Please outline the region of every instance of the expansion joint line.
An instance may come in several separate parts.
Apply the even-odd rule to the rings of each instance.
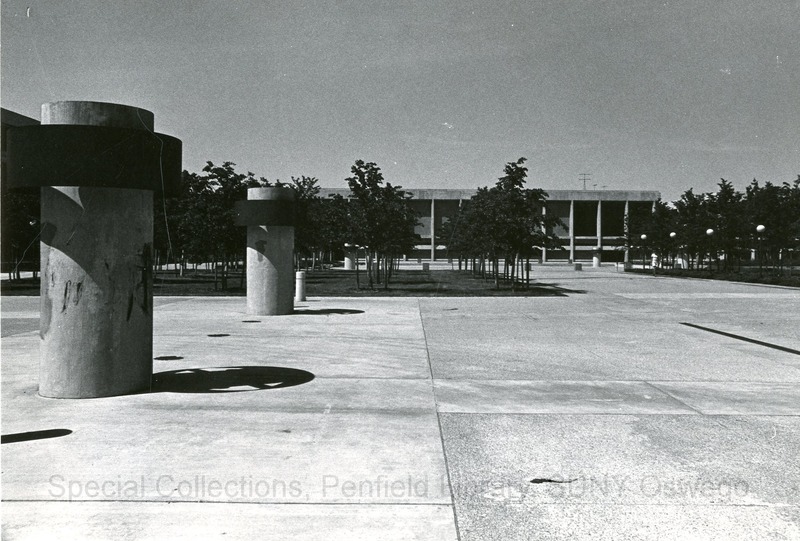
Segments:
[[[421,298],[417,300],[421,327],[423,335],[425,350],[430,376],[431,389],[434,400],[435,412],[439,433],[446,475],[450,493],[454,524],[457,538],[460,541],[461,537],[456,509],[455,493],[450,472],[450,467],[445,444],[443,431],[434,381],[434,377],[428,344],[427,334],[424,323],[424,319],[422,315]]]

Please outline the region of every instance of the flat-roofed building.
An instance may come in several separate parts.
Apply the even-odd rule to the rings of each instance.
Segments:
[[[618,262],[627,260],[624,243],[626,216],[652,211],[654,202],[661,197],[658,191],[578,190],[545,190],[548,195],[544,213],[559,217],[565,226],[554,229],[563,244],[562,249],[543,251],[543,260],[569,260],[573,261],[592,260],[593,256],[599,249],[602,261]],[[435,238],[440,227],[455,216],[460,206],[475,194],[475,190],[449,189],[408,189],[413,196],[410,203],[419,216],[419,224],[416,230],[425,244],[418,245],[410,257],[428,260],[447,259],[451,257],[443,240]],[[338,189],[323,188],[320,193],[321,197],[337,194],[347,197],[350,193],[348,188]]]
[[[6,167],[7,157],[6,153],[8,136],[8,129],[15,127],[35,125],[41,124],[38,120],[25,116],[4,108],[0,108],[0,162],[2,169],[0,173],[0,178],[6,180]]]

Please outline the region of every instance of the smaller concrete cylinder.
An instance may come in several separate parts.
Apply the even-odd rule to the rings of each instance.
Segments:
[[[598,269],[601,265],[601,251],[598,249],[593,252],[593,267]]]
[[[250,315],[287,315],[293,311],[293,275],[294,225],[247,225],[247,310]],[[248,200],[266,200],[275,202],[275,214],[280,213],[282,208],[293,206],[294,192],[291,188],[277,187],[265,187],[263,188],[249,188],[248,193]],[[269,217],[265,217],[264,222],[272,221]]]
[[[306,300],[306,271],[297,271],[295,274],[295,302],[301,302]]]

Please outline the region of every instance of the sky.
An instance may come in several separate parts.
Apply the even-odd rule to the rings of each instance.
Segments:
[[[635,0],[427,1],[111,0],[2,0],[0,66],[2,107],[39,119],[41,103],[64,100],[106,101],[137,106],[154,112],[156,130],[183,140],[183,168],[199,172],[208,160],[236,162],[236,170],[283,181],[303,175],[317,177],[322,187],[343,187],[355,159],[377,162],[387,182],[409,188],[475,188],[495,183],[507,162],[528,158],[530,188],[582,189],[581,173],[589,174],[587,189],[658,190],[667,202],[691,188],[697,192],[714,191],[721,177],[741,190],[751,181],[792,182],[800,172],[800,0]]]

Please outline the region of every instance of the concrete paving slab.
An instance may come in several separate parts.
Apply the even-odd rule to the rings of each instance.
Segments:
[[[320,377],[369,378],[398,378],[423,379],[431,377],[424,345],[404,346],[401,340],[380,340],[376,338],[349,337],[345,336],[336,339],[337,347],[330,347],[332,339],[309,336],[294,339],[269,332],[259,336],[227,329],[229,333],[209,333],[214,334],[228,334],[228,336],[212,337],[199,333],[186,336],[164,337],[154,346],[155,359],[181,357],[189,365],[197,367],[231,364],[242,365],[271,365],[308,370]],[[171,369],[175,363],[159,364],[158,369]],[[299,341],[304,345],[298,348]]]
[[[285,367],[256,366],[242,375],[236,367],[197,368],[177,366],[167,383],[152,393],[82,401],[45,399],[37,396],[34,378],[3,378],[3,434],[58,429],[71,430],[69,436],[4,445],[3,497],[14,500],[66,499],[72,496],[64,491],[71,481],[81,488],[90,482],[135,481],[143,486],[143,493],[131,497],[152,500],[178,500],[312,502],[449,503],[449,494],[431,384],[429,380],[315,378],[308,371],[297,380],[294,371]],[[261,495],[243,491],[214,496],[200,490],[209,483],[243,479],[266,482],[280,492]],[[72,499],[87,499],[84,489]],[[197,489],[195,481],[200,474],[204,480]]]
[[[39,297],[35,296],[31,297],[27,296],[0,296],[0,313],[4,317],[22,317],[22,315],[33,317],[38,317],[39,313]]]
[[[20,424],[4,423],[4,430],[12,433],[59,428],[73,431],[64,437],[4,445],[3,497],[10,500],[97,500],[199,501],[271,503],[450,503],[436,419],[429,414],[375,413],[290,413],[266,414],[254,407],[220,407],[218,403],[204,408],[170,408],[163,406],[126,412],[137,419],[119,413],[81,411],[69,416],[62,412]]]
[[[349,305],[338,299],[326,299],[324,303],[317,302],[300,304],[297,314],[282,316],[250,316],[245,313],[246,305],[243,298],[215,298],[205,306],[197,298],[185,303],[171,305],[155,312],[154,355],[156,359],[180,357],[198,367],[228,364],[233,360],[240,365],[277,365],[308,370],[322,377],[431,378],[416,299],[402,299],[393,305],[380,299],[355,299]],[[179,311],[182,315],[178,319],[173,316]]]
[[[439,411],[445,413],[504,413],[508,414],[525,413],[582,413],[629,414],[633,413],[650,414],[698,414],[695,410],[645,382],[576,381],[576,382],[555,381],[437,380],[435,386]]]
[[[723,538],[732,531],[741,539],[759,538],[762,532],[792,536],[799,528],[797,509],[800,504],[800,464],[790,459],[800,453],[800,420],[796,417],[713,417],[682,415],[471,415],[443,413],[441,417],[461,539],[593,539],[596,532],[604,532],[607,538],[679,538],[685,532],[692,532],[692,538]],[[579,513],[581,528],[565,527]],[[749,511],[752,523],[740,520],[742,510]],[[618,514],[624,517],[623,523],[607,522]],[[782,438],[769,439],[774,429]]]
[[[651,384],[706,415],[800,415],[800,386],[792,383],[734,382],[659,382],[655,381]]]
[[[423,299],[421,306],[434,377],[459,379],[618,380],[781,381],[800,382],[799,356],[703,332],[681,325],[679,321],[662,322],[642,313],[638,302],[628,303],[624,317],[608,318],[603,314],[604,298],[581,297],[584,314],[579,317],[572,313],[571,299],[547,299],[548,315],[537,320],[517,316],[538,299],[495,298],[495,310],[509,315],[499,318],[491,313],[484,316],[473,299]],[[471,313],[470,317],[457,316],[456,312]],[[449,316],[442,308],[450,308]]]
[[[99,502],[86,503],[80,502],[6,502],[4,506],[4,537],[20,541],[50,539],[82,541],[86,539],[177,540],[219,539],[234,540],[276,540],[299,539],[314,541],[343,540],[384,541],[453,541],[457,540],[451,506],[413,505],[239,505],[209,503]]]
[[[459,530],[461,541],[526,541],[533,539],[544,541],[612,541],[623,540],[728,541],[746,541],[770,539],[792,540],[800,538],[800,508],[796,506],[770,507],[701,505],[616,506],[583,504],[548,505],[544,504],[510,504],[503,506],[490,506],[481,513],[460,513]],[[486,516],[496,517],[492,522],[480,520]]]
[[[0,336],[5,337],[14,335],[39,331],[39,316],[34,317],[29,317],[25,318],[21,317],[4,317],[2,320],[2,326],[0,326]]]

